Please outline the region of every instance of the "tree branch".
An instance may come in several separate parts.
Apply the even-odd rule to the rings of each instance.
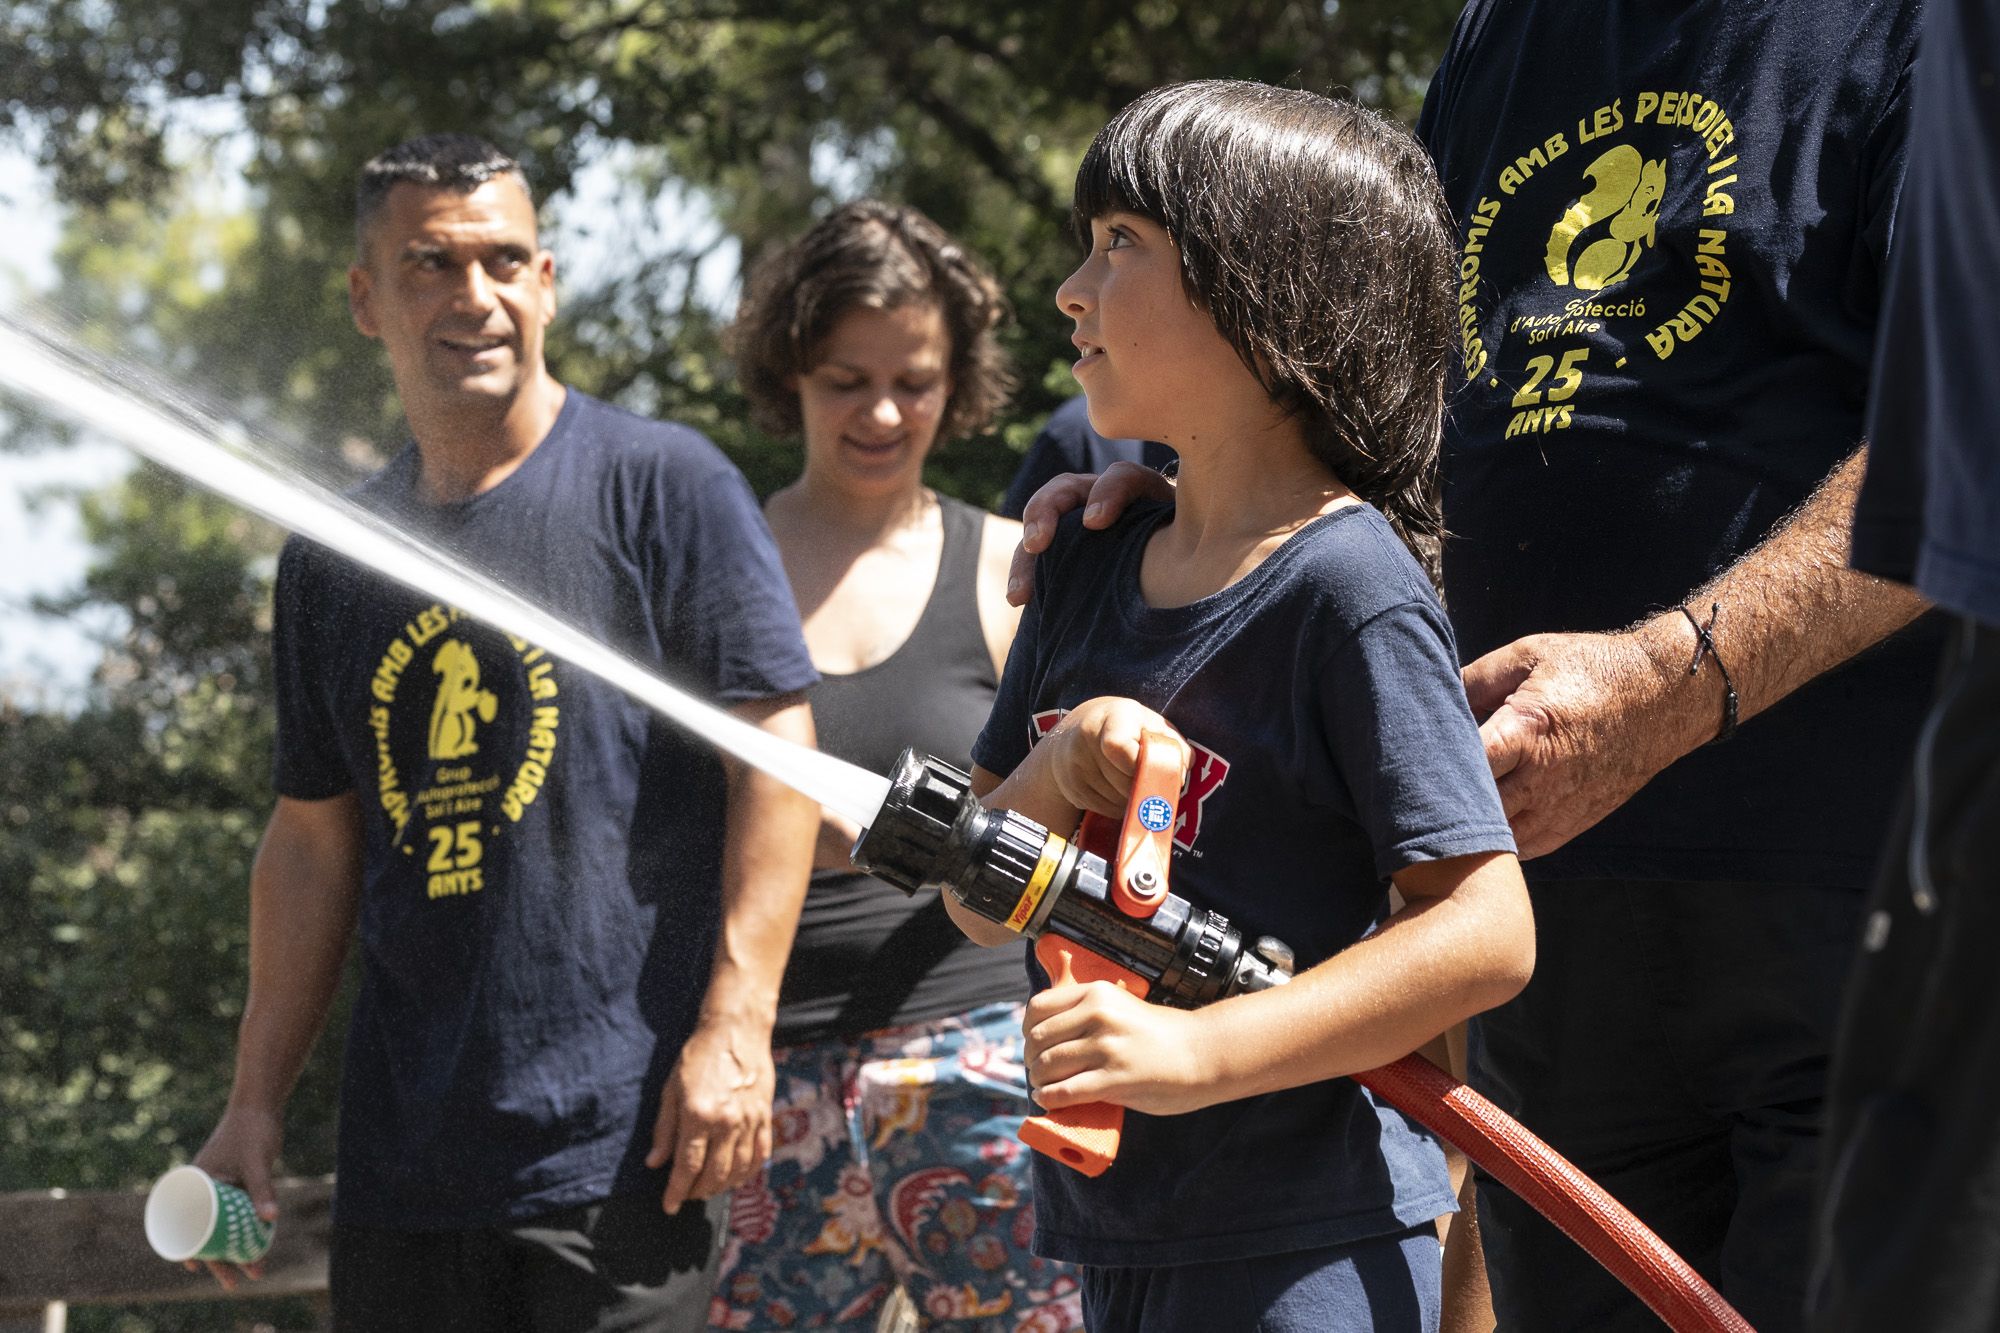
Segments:
[[[889,58],[890,70],[912,103],[933,119],[995,178],[1033,208],[1051,217],[1067,211],[1043,178],[1022,169],[1020,164],[986,128],[971,119],[954,103],[942,95],[914,69],[906,54],[899,52]]]

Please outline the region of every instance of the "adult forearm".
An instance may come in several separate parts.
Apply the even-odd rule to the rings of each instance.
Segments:
[[[813,870],[852,871],[851,850],[860,833],[859,827],[845,817],[823,812],[817,831],[812,864]]]
[[[1765,710],[1802,685],[1903,627],[1929,606],[1925,600],[1907,587],[1853,570],[1847,563],[1852,518],[1865,466],[1865,445],[1838,467],[1807,501],[1752,551],[1686,597],[1685,605],[1705,627],[1713,613],[1712,640],[1737,694],[1739,722]],[[1683,753],[1713,738],[1722,722],[1725,692],[1722,673],[1706,660],[1690,679],[1687,669],[1699,642],[1688,616],[1675,609],[1648,618],[1633,630],[1678,687],[1676,717]]]
[[[820,818],[818,805],[778,781],[733,760],[727,760],[728,795],[721,886],[721,924],[709,985],[703,996],[697,1026],[682,1047],[662,1091],[647,1166],[672,1168],[662,1194],[662,1208],[671,1215],[689,1198],[710,1198],[741,1183],[771,1151],[771,1116],[775,1077],[771,1046],[781,982],[807,887]],[[815,738],[809,708],[794,698],[738,705],[735,715],[779,737],[810,748]]]
[[[722,872],[722,920],[710,983],[702,1009],[704,1020],[726,1016],[770,1027],[775,1015],[780,985],[802,907],[822,821],[818,805],[772,777],[732,761],[729,765],[729,798]],[[814,740],[809,711],[801,703],[755,719],[764,730],[810,747]]]
[[[359,869],[353,848],[339,841],[324,842],[276,817],[257,852],[251,875],[249,987],[241,1023],[230,1105],[273,1112],[283,1108],[323,1028],[340,985],[357,906]]]
[[[1669,608],[1619,632],[1536,634],[1501,646],[1466,666],[1463,681],[1523,859],[1545,855],[1597,823],[1667,767],[1726,731],[1728,690],[1735,688],[1737,722],[1752,718],[1798,687],[1906,624],[1927,605],[1914,592],[1847,568],[1848,536],[1866,454],[1858,449],[1764,542],[1686,597],[1687,613]],[[1710,632],[1715,652],[1696,655],[1701,643],[1695,621]]]
[[[770,1026],[775,1016],[780,985],[804,900],[818,828],[818,806],[763,774],[750,773],[734,784],[723,870],[722,919],[709,988],[702,1009],[705,1018],[727,1015]]]

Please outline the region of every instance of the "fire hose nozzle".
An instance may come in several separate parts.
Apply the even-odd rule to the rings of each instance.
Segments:
[[[1228,918],[1167,892],[1149,915],[1137,918],[1120,909],[1112,891],[1112,871],[1106,859],[1016,813],[982,806],[970,791],[970,775],[933,757],[906,749],[890,775],[890,792],[872,825],[859,838],[851,855],[855,865],[911,893],[936,885],[968,908],[1033,940],[1052,933],[1147,980],[1150,1000],[1190,1009],[1236,993],[1267,989],[1290,980],[1291,949],[1267,937],[1250,946]]]

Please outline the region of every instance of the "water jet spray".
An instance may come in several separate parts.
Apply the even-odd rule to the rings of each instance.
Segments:
[[[483,623],[536,645],[616,687],[712,744],[865,828],[887,796],[887,780],[844,761],[775,737],[684,692],[593,637],[357,504],[301,476],[287,475],[257,450],[240,425],[207,419],[166,386],[152,386],[153,403],[134,390],[147,381],[135,368],[100,357],[55,330],[0,313],[0,384],[72,422],[114,441],[276,524],[301,534],[395,581],[447,602]]]

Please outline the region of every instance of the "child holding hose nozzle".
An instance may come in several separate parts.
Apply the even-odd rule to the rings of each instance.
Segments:
[[[974,791],[1059,831],[1126,806],[1142,737],[1178,746],[1186,779],[1174,821],[1174,892],[1295,949],[1301,973],[1291,984],[1186,1011],[1151,1005],[1104,984],[1047,986],[1025,1019],[1030,1074],[1044,1108],[1107,1101],[1130,1108],[1116,1166],[1094,1179],[1037,1158],[1038,1250],[1083,1265],[1087,1326],[1107,1330],[1435,1330],[1440,1307],[1436,1217],[1454,1207],[1441,1151],[1430,1137],[1341,1077],[1401,1057],[1453,1023],[1516,994],[1533,966],[1532,922],[1511,839],[1458,678],[1451,633],[1436,599],[1436,459],[1451,331],[1451,227],[1427,159],[1409,136],[1358,106],[1248,83],[1202,82],[1160,89],[1132,104],[1097,137],[1078,174],[1074,215],[1090,250],[1056,298],[1076,324],[1077,372],[1099,432],[1168,442],[1183,460],[1175,503],[1138,506],[1103,534],[1066,522],[1046,555],[975,758]],[[1019,938],[952,904],[959,925],[982,943]],[[1391,882],[1408,906],[1388,914]]]

